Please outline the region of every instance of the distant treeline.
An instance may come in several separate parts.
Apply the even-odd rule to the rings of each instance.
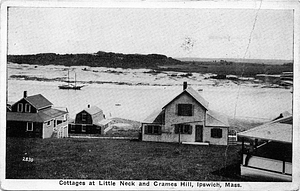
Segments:
[[[173,58],[158,54],[150,54],[146,55],[138,54],[127,54],[107,52],[100,51],[94,54],[64,54],[46,53],[30,55],[8,55],[8,62],[11,62],[21,64],[46,65],[53,65],[76,66],[81,66],[104,67],[110,67],[117,68],[115,67],[126,68],[155,68],[161,65],[171,65],[181,63],[181,61],[173,59]]]
[[[204,73],[213,73],[219,75],[232,75],[253,77],[257,74],[280,74],[283,72],[293,72],[293,63],[285,63],[281,65],[277,65],[258,63],[229,62],[225,60],[213,61],[180,61],[164,55],[156,54],[150,54],[146,55],[138,54],[127,54],[107,52],[100,51],[94,54],[63,54],[47,53],[31,55],[8,55],[8,62],[11,62],[21,64],[44,65],[53,65],[76,66],[106,67],[117,68],[143,68],[152,69],[159,73],[161,71],[170,71],[185,72],[189,73],[193,72]]]

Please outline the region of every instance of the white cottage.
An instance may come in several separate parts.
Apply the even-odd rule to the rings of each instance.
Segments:
[[[238,135],[242,140],[242,148],[241,171],[241,175],[245,177],[249,177],[257,179],[261,179],[280,181],[292,181],[292,124],[293,118],[291,114],[289,115],[282,115],[274,120],[267,123],[244,132],[238,133]],[[247,140],[251,145],[247,148],[244,143]]]
[[[186,81],[183,86],[183,91],[158,111],[149,116],[142,125],[142,141],[166,142],[193,143],[205,144],[226,145],[228,144],[228,129],[229,127],[227,118],[214,111],[210,110],[208,107],[209,103],[192,88],[187,86]]]

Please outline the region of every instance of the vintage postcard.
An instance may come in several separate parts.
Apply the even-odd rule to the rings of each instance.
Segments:
[[[122,2],[118,1],[95,2],[83,1],[5,1],[1,3],[1,117],[1,189],[9,190],[193,190],[298,190],[300,185],[299,158],[299,82],[299,27],[300,1],[276,1],[254,0],[245,2],[235,1],[179,1],[173,2],[139,1]]]

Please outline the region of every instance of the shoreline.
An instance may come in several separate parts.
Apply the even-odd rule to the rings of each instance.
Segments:
[[[78,85],[87,85],[80,90],[60,90],[57,86],[63,84],[66,77],[66,72],[69,67],[60,67],[40,66],[36,67],[29,65],[23,68],[18,64],[9,64],[8,69],[7,98],[9,103],[20,100],[25,90],[31,95],[38,94],[42,94],[54,104],[54,106],[67,107],[70,113],[70,117],[73,119],[75,114],[87,106],[88,104],[97,106],[103,110],[107,117],[118,117],[138,121],[142,121],[148,117],[152,112],[162,107],[182,91],[182,83],[185,81],[209,102],[210,109],[217,111],[233,118],[238,117],[254,119],[262,119],[269,120],[281,113],[292,108],[292,95],[289,89],[279,88],[263,87],[266,85],[247,82],[235,83],[231,80],[208,79],[211,74],[199,74],[193,73],[193,77],[174,77],[171,75],[180,75],[183,73],[171,72],[167,72],[156,74],[149,73],[149,70],[143,69],[138,70],[134,69],[122,70],[124,69],[98,68],[93,68],[99,72],[95,72],[91,70],[83,71],[84,66],[78,67],[72,67],[72,72],[76,73]],[[19,75],[33,77],[28,79],[15,78],[11,78],[12,75]],[[52,81],[48,79],[57,79]]]
[[[215,87],[224,86],[248,86],[262,88],[269,88],[290,89],[290,87],[282,86],[275,84],[262,82],[258,82],[255,78],[245,78],[243,77],[239,78],[217,79],[216,74],[210,73],[191,73],[172,71],[157,71],[150,69],[132,69],[112,68],[100,67],[78,66],[67,67],[67,66],[44,65],[34,66],[36,65],[23,64],[9,63],[8,68],[8,80],[15,80],[37,81],[46,82],[56,82],[65,83],[68,79],[66,74],[69,69],[75,76],[77,73],[76,83],[83,85],[98,84],[129,85],[127,86],[181,86],[183,81],[187,81],[190,85],[197,86],[217,86]],[[74,77],[69,79],[72,83],[75,81]]]

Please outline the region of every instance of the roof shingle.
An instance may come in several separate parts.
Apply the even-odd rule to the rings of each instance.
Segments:
[[[208,110],[208,108],[209,102],[208,102],[198,93],[192,88],[190,87],[188,87],[168,103],[162,108],[165,108],[167,106],[177,98],[183,94],[183,93],[187,93],[193,98],[201,105],[207,110]]]
[[[36,94],[38,95],[29,96],[25,98],[23,98],[31,104],[31,105],[37,109],[39,109],[47,107],[54,105],[42,95],[40,94]]]
[[[229,127],[228,118],[226,116],[219,113],[215,111],[211,110],[210,109],[207,113],[206,127],[207,126],[214,126]]]
[[[52,119],[58,117],[67,113],[66,111],[62,111],[57,109],[50,108],[48,109],[42,110],[37,113],[30,113],[12,112],[7,112],[7,121],[20,121],[37,122],[44,122]]]
[[[102,112],[102,110],[96,106],[90,106],[92,107],[88,107],[83,110],[85,111],[91,115],[98,114],[96,113]]]

